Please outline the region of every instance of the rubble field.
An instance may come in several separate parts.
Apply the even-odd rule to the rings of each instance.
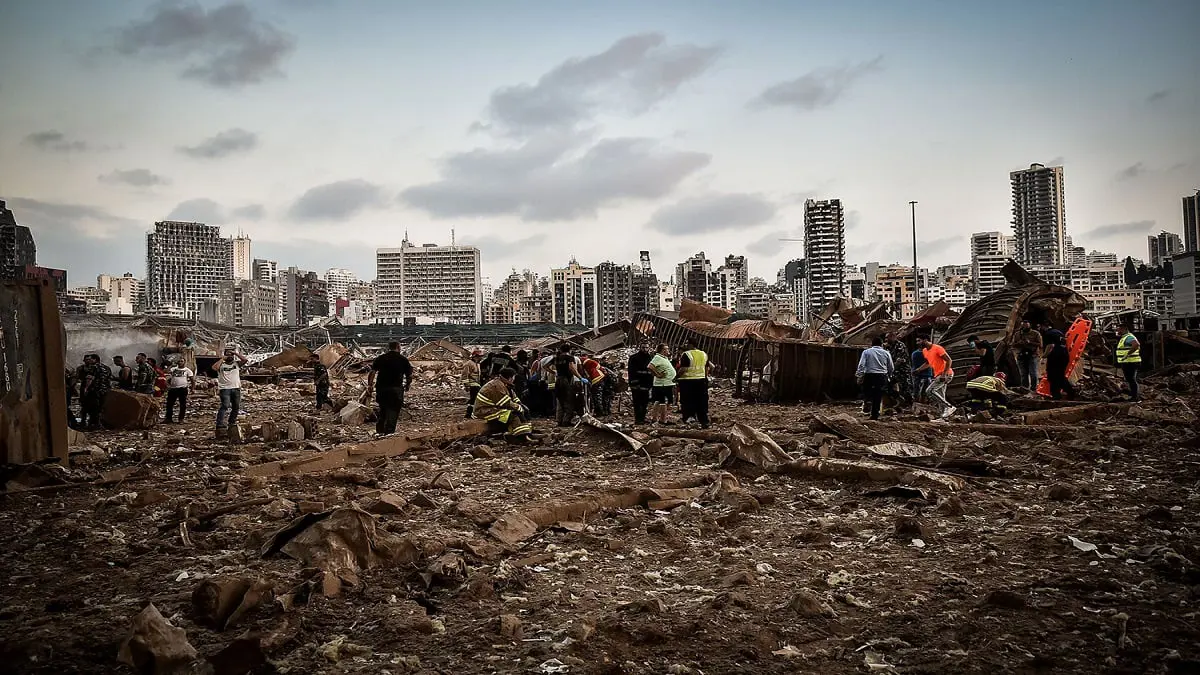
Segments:
[[[542,441],[526,447],[480,436],[422,445],[395,456],[350,454],[345,467],[307,473],[298,459],[371,439],[372,423],[340,425],[337,413],[313,411],[303,385],[255,385],[245,389],[244,427],[318,417],[314,438],[265,442],[251,432],[243,445],[212,438],[215,394],[193,394],[187,423],[90,434],[66,466],[10,467],[0,508],[0,671],[19,673],[691,673],[1200,672],[1200,457],[1195,410],[1200,389],[1147,382],[1145,403],[1039,410],[1028,425],[930,422],[921,410],[869,425],[852,403],[787,406],[745,404],[714,389],[711,434],[673,427],[633,429],[628,399],[612,418],[640,444],[586,425],[563,429],[537,419]],[[465,400],[453,384],[417,378],[401,421],[403,434],[461,423]],[[334,398],[353,398],[359,380],[335,383]]]

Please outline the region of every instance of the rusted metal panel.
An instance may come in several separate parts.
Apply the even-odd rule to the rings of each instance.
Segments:
[[[778,359],[778,370],[775,376],[775,397],[778,402],[841,400],[856,399],[859,395],[859,389],[855,377],[858,362],[864,348],[856,346],[787,341],[789,342],[767,342],[768,350],[773,351]]]
[[[68,453],[63,331],[53,286],[49,280],[32,280],[25,282],[0,284],[0,461],[7,463],[25,463],[54,457],[66,461]]]
[[[647,314],[638,314],[631,322],[626,344],[634,344],[640,339],[646,339],[654,345],[661,343],[667,344],[673,350],[677,350],[686,342],[690,341],[698,348],[706,352],[713,369],[714,376],[732,378],[736,375],[743,345],[748,338],[730,338],[716,337],[697,332],[666,318]]]

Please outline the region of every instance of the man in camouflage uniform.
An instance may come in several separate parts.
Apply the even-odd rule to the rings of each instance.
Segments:
[[[108,366],[102,363],[98,354],[90,354],[85,357],[85,377],[82,384],[81,403],[83,422],[88,430],[100,429],[100,420],[106,396],[111,387],[112,371]]]
[[[134,369],[133,388],[137,393],[148,395],[154,395],[156,374],[145,353],[139,353],[136,357],[136,365]]]
[[[902,407],[907,408],[913,404],[911,364],[908,348],[894,333],[888,333],[885,339],[884,346],[892,357],[894,368],[889,384],[889,395],[891,408]]]
[[[316,388],[316,407],[319,411],[326,404],[333,408],[333,404],[329,396],[330,386],[330,379],[328,369],[320,360],[320,357],[316,354],[312,354],[310,358],[310,364],[313,369],[313,377]]]

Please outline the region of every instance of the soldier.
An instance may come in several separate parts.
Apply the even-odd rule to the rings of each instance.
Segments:
[[[889,396],[893,408],[909,407],[913,404],[912,379],[910,356],[907,346],[899,339],[895,333],[888,333],[884,342],[884,346],[892,357],[894,368],[889,384]]]
[[[102,363],[98,354],[90,354],[85,357],[85,376],[81,399],[84,424],[88,430],[95,430],[100,428],[100,420],[107,394],[111,387],[112,371],[108,366]]]
[[[321,361],[319,356],[315,353],[310,356],[310,364],[313,370],[313,377],[316,389],[316,407],[319,411],[323,406],[327,404],[332,408],[333,404],[329,396],[330,386],[330,381],[328,369]]]
[[[156,374],[144,353],[138,353],[136,359],[136,368],[134,372],[133,389],[138,393],[154,396],[154,391]]]

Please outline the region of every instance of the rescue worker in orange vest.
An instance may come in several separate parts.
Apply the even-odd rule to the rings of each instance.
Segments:
[[[528,414],[528,410],[516,395],[514,388],[516,373],[514,369],[506,367],[500,370],[498,375],[480,388],[475,398],[474,417],[487,421],[491,432],[505,431],[505,439],[521,442],[527,441],[533,426],[523,417]]]
[[[689,340],[683,344],[684,351],[680,356],[680,367],[677,371],[676,380],[679,392],[682,422],[686,424],[693,416],[705,430],[709,426],[709,387],[708,378],[711,367],[707,354],[698,348]]]
[[[969,381],[966,385],[967,392],[970,398],[967,402],[967,407],[973,412],[987,412],[996,418],[1007,414],[1008,390],[1006,386],[1006,374],[1000,371],[994,375],[979,376]]]

